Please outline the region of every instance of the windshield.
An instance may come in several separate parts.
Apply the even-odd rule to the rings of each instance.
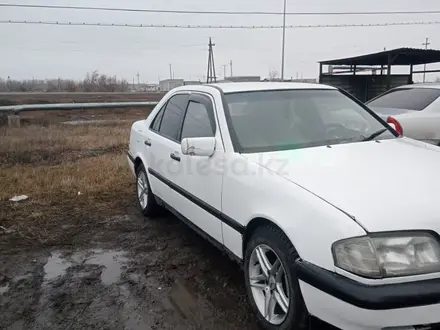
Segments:
[[[384,130],[385,126],[357,103],[336,90],[286,90],[282,91],[268,91],[225,94],[227,105],[226,114],[235,146],[238,152],[259,152],[294,149],[361,141],[366,140],[375,133]],[[387,139],[396,137],[387,129],[380,135],[379,139]]]
[[[419,111],[423,110],[440,96],[440,89],[426,88],[412,88],[408,89],[399,89],[393,90],[375,99],[368,104],[369,107],[391,108],[400,109]]]

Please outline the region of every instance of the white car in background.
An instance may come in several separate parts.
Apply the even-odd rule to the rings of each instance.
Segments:
[[[440,148],[401,136],[364,105],[333,87],[314,84],[274,83],[227,83],[215,85],[185,86],[174,89],[166,95],[147,119],[135,122],[131,129],[128,157],[130,167],[136,177],[136,188],[140,211],[147,216],[153,216],[161,206],[166,208],[242,265],[250,304],[262,328],[270,330],[307,329],[311,315],[340,328],[352,330],[377,329],[432,329],[440,323],[440,177],[439,172]]]
[[[416,84],[399,87],[391,90],[368,102],[367,106],[373,110],[389,123],[394,125],[396,129],[399,133],[412,138],[440,146],[440,84],[434,84],[428,83],[426,84]]]

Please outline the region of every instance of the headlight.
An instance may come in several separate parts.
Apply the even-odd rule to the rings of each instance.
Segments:
[[[384,233],[342,240],[334,243],[332,247],[335,265],[340,268],[352,273],[365,277],[378,278],[414,275],[427,273],[440,272],[440,246],[438,241],[433,234],[426,232],[403,232],[401,233]]]

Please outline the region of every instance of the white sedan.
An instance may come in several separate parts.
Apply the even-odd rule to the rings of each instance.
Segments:
[[[146,119],[134,123],[131,132],[128,157],[130,166],[135,175],[139,207],[144,215],[153,216],[160,207],[165,207],[243,266],[247,291],[252,308],[263,329],[307,329],[310,315],[343,329],[429,329],[440,322],[440,177],[439,173],[440,151],[438,147],[401,136],[364,105],[333,87],[313,84],[269,83],[237,83],[180,87],[169,92]]]
[[[416,84],[403,86],[393,89],[378,97],[368,102],[367,105],[384,119],[395,126],[399,133],[412,138],[434,144],[440,146],[440,84],[426,83],[428,84]]]

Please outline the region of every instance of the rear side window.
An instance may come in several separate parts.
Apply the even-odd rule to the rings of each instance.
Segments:
[[[181,138],[200,137],[214,137],[214,129],[211,122],[209,117],[208,110],[203,104],[196,102],[190,100],[188,107],[183,124],[182,130],[182,134]]]
[[[164,105],[159,111],[155,118],[154,119],[150,127],[151,129],[155,131],[159,131],[161,121],[166,105]]]
[[[162,135],[169,138],[173,140],[177,140],[179,133],[181,122],[187,103],[188,96],[182,94],[173,96],[168,102],[164,111],[160,126],[159,131]]]
[[[407,89],[400,89],[394,90],[374,100],[367,105],[371,107],[390,108],[411,110],[420,111],[424,109],[437,99],[440,95],[440,89],[424,88],[411,88]]]

